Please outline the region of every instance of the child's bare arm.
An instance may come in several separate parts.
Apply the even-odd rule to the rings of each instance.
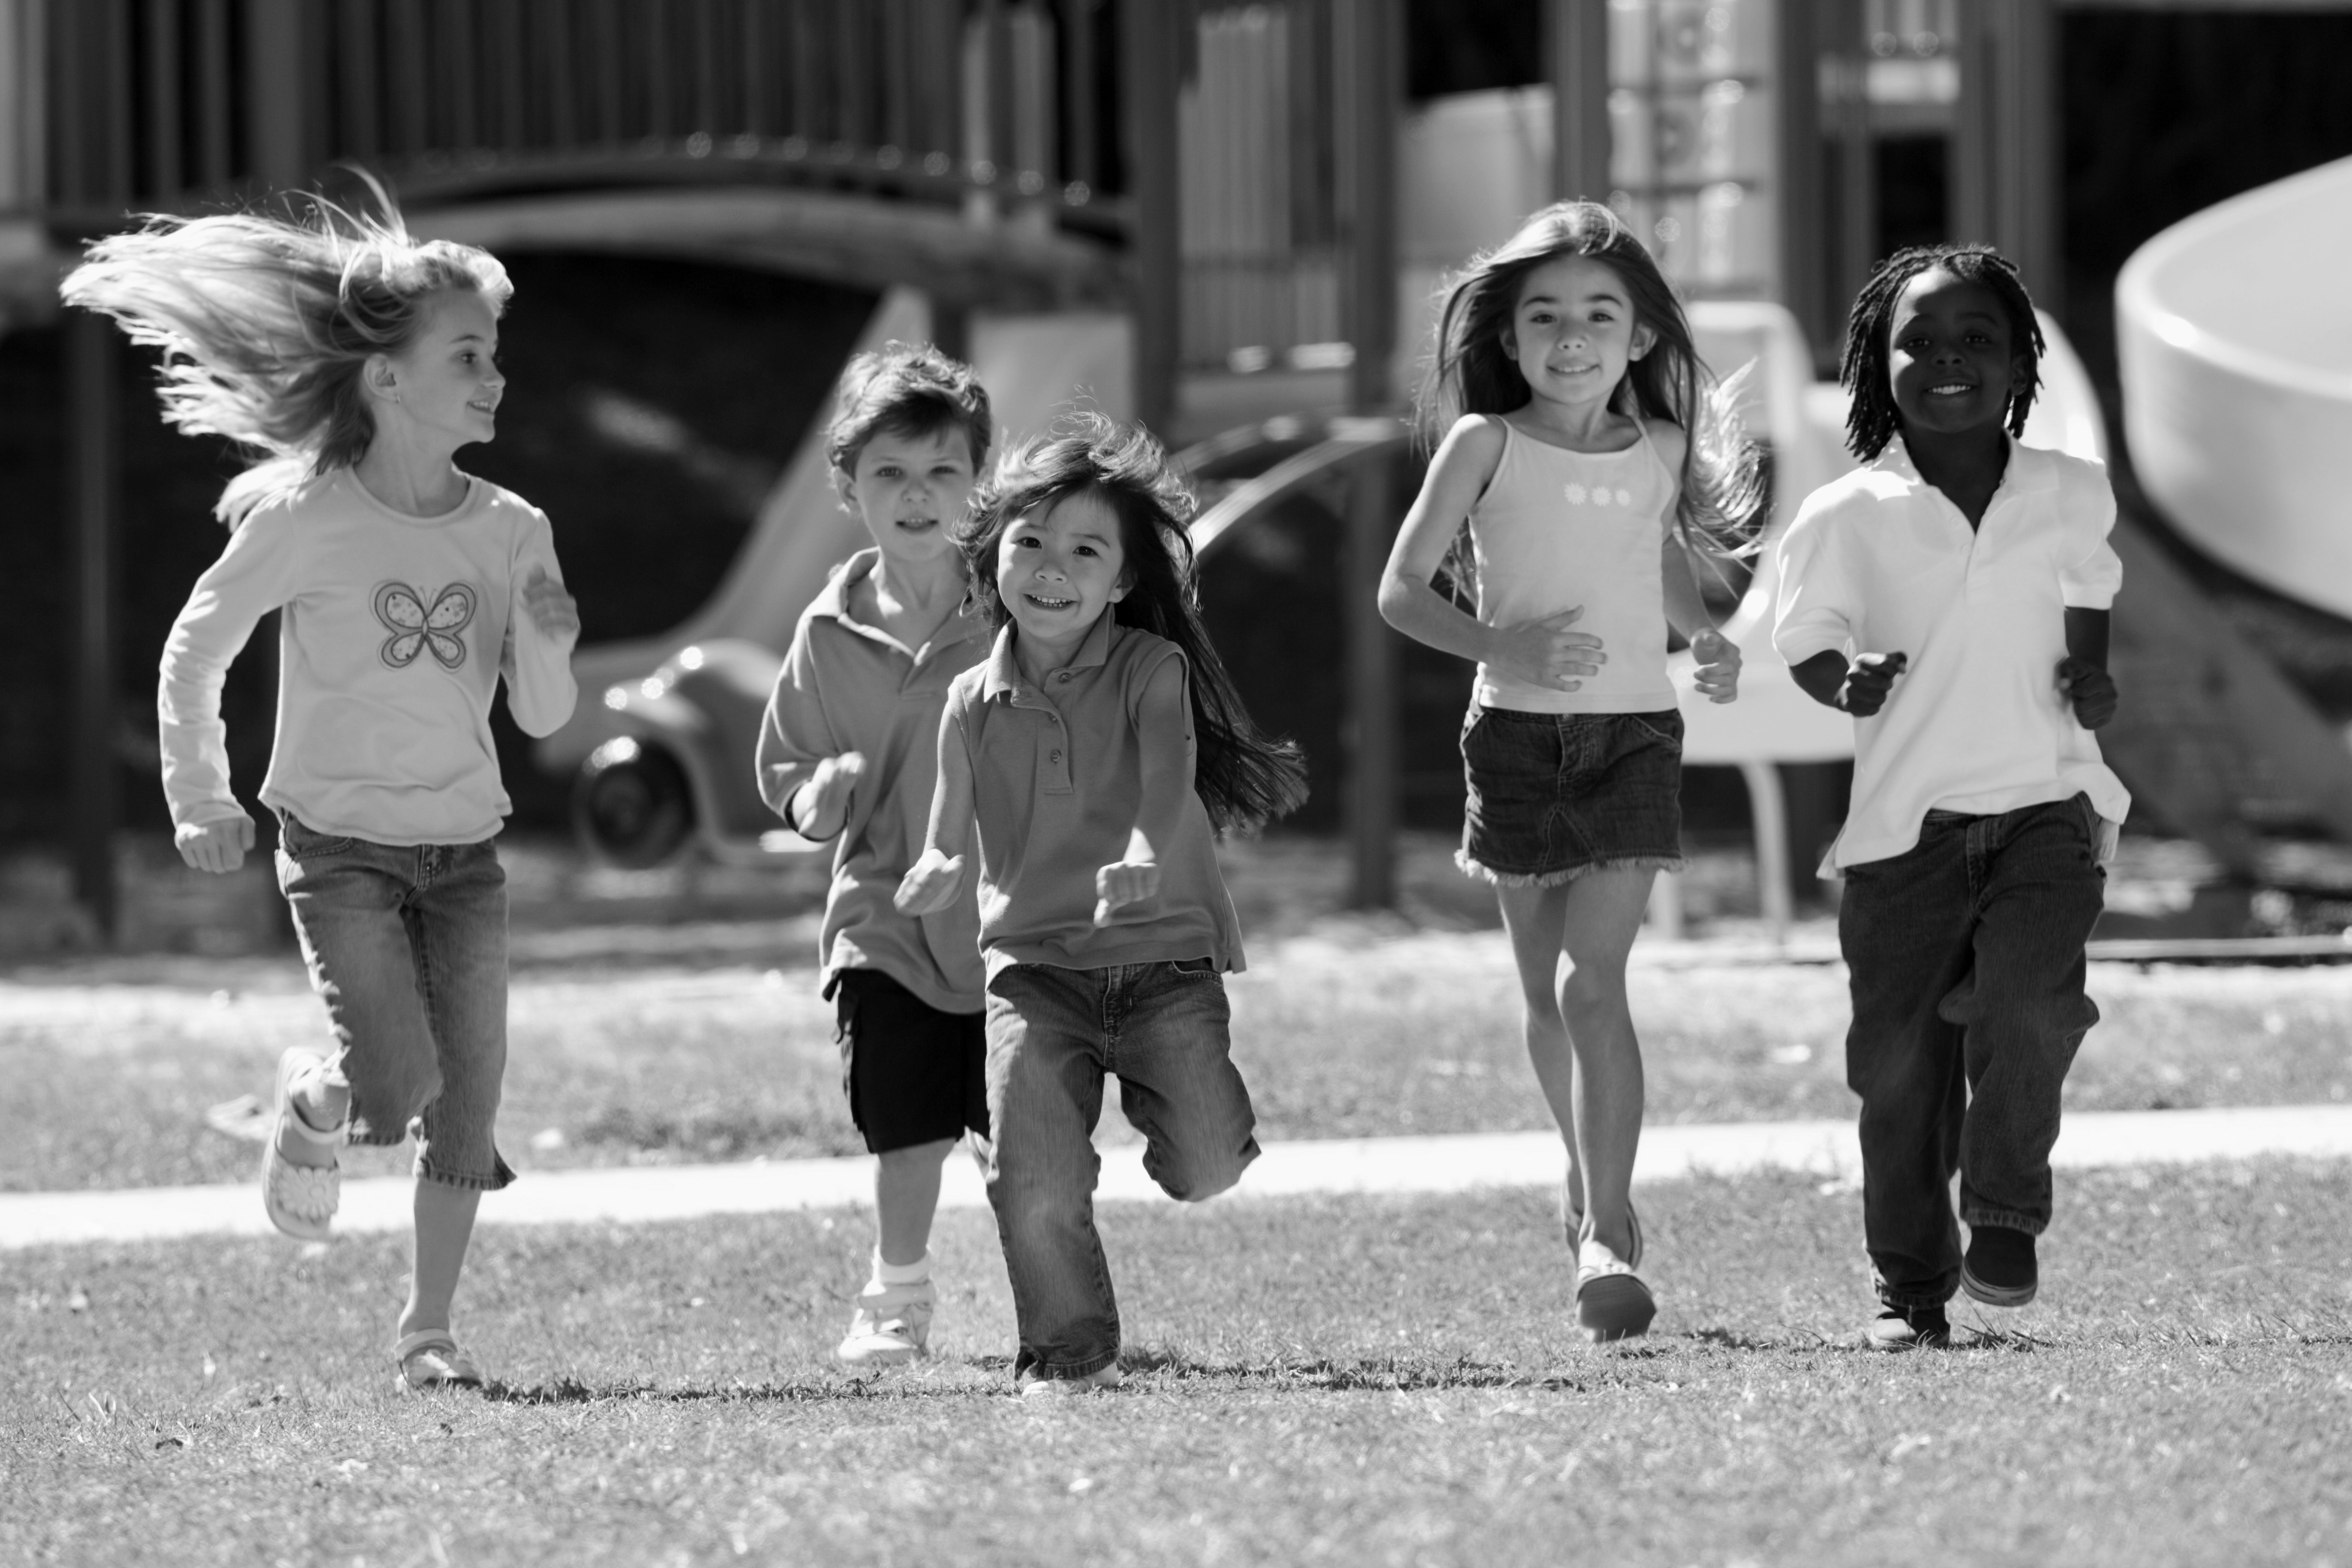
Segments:
[[[2057,667],[2058,684],[2072,706],[2076,721],[2086,730],[2098,730],[2113,721],[2118,705],[2117,687],[2106,668],[2110,637],[2111,616],[2109,610],[2069,607],[2063,611],[2067,655]]]
[[[1097,868],[1096,925],[1107,924],[1118,909],[1150,899],[1158,893],[1160,875],[1156,848],[1172,841],[1180,826],[1187,795],[1194,789],[1195,774],[1191,739],[1192,722],[1182,660],[1169,657],[1150,673],[1140,697],[1138,716],[1141,788],[1137,818],[1124,858]]]
[[[1698,587],[1690,550],[1670,525],[1664,532],[1661,563],[1664,605],[1669,625],[1689,641],[1696,664],[1696,687],[1699,693],[1717,704],[1734,701],[1743,658],[1738,647],[1719,632]]]
[[[924,851],[902,880],[893,901],[900,912],[913,917],[938,913],[952,903],[961,885],[966,868],[965,849],[973,810],[973,780],[966,743],[951,710],[942,714],[939,742],[939,766]]]
[[[1606,658],[1597,637],[1570,629],[1582,613],[1581,606],[1533,621],[1491,627],[1458,607],[1431,585],[1460,527],[1475,506],[1500,460],[1504,439],[1501,426],[1489,418],[1475,417],[1460,420],[1440,447],[1421,491],[1405,519],[1381,576],[1378,606],[1390,625],[1408,637],[1456,657],[1486,664],[1531,683],[1566,691],[1578,690],[1583,679],[1596,675]]]

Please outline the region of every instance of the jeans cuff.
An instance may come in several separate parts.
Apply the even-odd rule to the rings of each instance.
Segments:
[[[1876,1287],[1877,1297],[1884,1305],[1906,1310],[1925,1308],[1942,1308],[1952,1299],[1957,1290],[1957,1286],[1946,1289],[1939,1292],[1900,1289],[1881,1282]]]
[[[449,1171],[440,1167],[423,1152],[415,1165],[415,1179],[455,1189],[492,1192],[503,1190],[516,1179],[515,1173],[501,1157],[494,1155],[494,1171],[487,1176]]]
[[[1028,1359],[1026,1365],[1016,1366],[1016,1380],[1024,1375],[1034,1379],[1056,1380],[1076,1380],[1087,1377],[1118,1361],[1118,1346],[1114,1346],[1099,1355],[1077,1362],[1056,1365],[1050,1364],[1040,1359]]]
[[[1972,1230],[1988,1227],[2012,1229],[2037,1237],[2045,1230],[2049,1222],[2048,1216],[2035,1216],[2013,1211],[1986,1207],[1977,1209],[1963,1205],[1959,1216]]]

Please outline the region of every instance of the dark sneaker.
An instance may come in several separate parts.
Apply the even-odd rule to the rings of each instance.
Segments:
[[[1925,1348],[1942,1348],[1949,1344],[1950,1331],[1947,1314],[1942,1307],[1911,1307],[1884,1306],[1876,1318],[1864,1330],[1865,1347],[1876,1351],[1894,1352]]]
[[[2034,1236],[2022,1231],[1990,1226],[1972,1228],[1961,1268],[1960,1288],[1972,1299],[1986,1305],[2007,1308],[2022,1307],[2034,1300],[2039,1287]]]

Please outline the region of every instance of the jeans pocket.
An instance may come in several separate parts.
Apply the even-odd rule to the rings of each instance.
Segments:
[[[332,837],[318,833],[288,812],[279,811],[280,844],[288,855],[298,861],[350,851],[356,841],[349,837]]]
[[[1172,961],[1169,961],[1169,967],[1176,973],[1188,976],[1215,978],[1221,973],[1213,958],[1199,958]]]

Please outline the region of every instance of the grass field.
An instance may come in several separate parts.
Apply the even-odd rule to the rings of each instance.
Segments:
[[[520,1168],[854,1153],[859,1146],[842,1101],[831,1009],[816,998],[810,932],[785,921],[770,927],[645,928],[542,952],[516,973],[501,1141]],[[244,1093],[266,1096],[278,1054],[289,1044],[320,1042],[323,1016],[291,959],[179,960],[18,969],[0,990],[0,1191],[249,1180],[253,1151],[205,1127],[204,1108]],[[1293,1138],[1528,1129],[1550,1125],[1519,1043],[1516,982],[1501,936],[1486,931],[1386,936],[1340,923],[1318,933],[1255,944],[1254,967],[1232,980],[1235,1047],[1269,1137]],[[2352,968],[2200,969],[2095,965],[2091,988],[2105,1012],[2066,1086],[2069,1108],[2098,1110],[2342,1100],[2352,1079]],[[1832,965],[1635,969],[1634,1012],[1643,1036],[1654,1122],[1849,1116],[1854,1101],[1843,1083],[1843,971]],[[402,1169],[395,1152],[357,1151],[350,1164],[361,1173]]]
[[[827,1363],[867,1240],[862,1226],[803,1215],[620,1231],[592,1227],[485,1232],[461,1303],[461,1323],[499,1381],[486,1398],[401,1398],[383,1350],[402,1262],[394,1241],[363,1237],[319,1253],[263,1240],[6,1253],[0,1313],[14,1384],[0,1442],[0,1561],[181,1563],[1885,1563],[1928,1557],[1982,1563],[2352,1563],[2352,1199],[2336,1169],[2276,1163],[2066,1178],[2041,1303],[1957,1350],[1885,1358],[1851,1347],[1868,1300],[1855,1194],[1789,1177],[1654,1187],[1644,1197],[1663,1316],[1643,1348],[1593,1352],[1571,1331],[1569,1275],[1541,1194],[1111,1206],[1102,1215],[1128,1330],[1124,1391],[1042,1410],[1008,1396],[1009,1295],[984,1215],[945,1215],[936,1249],[944,1292],[937,1356],[919,1369],[859,1383]]]

